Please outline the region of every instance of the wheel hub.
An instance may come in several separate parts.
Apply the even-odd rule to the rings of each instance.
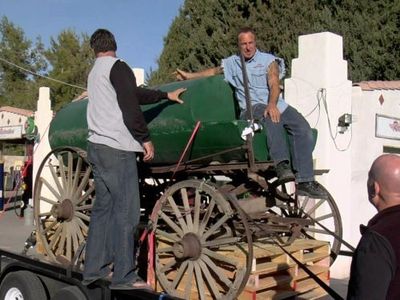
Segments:
[[[4,299],[7,300],[23,300],[24,298],[21,292],[18,288],[14,287],[11,287],[7,292]]]
[[[60,204],[53,205],[52,209],[51,210],[51,214],[56,218],[60,220],[69,221],[71,221],[74,215],[74,206],[71,200],[69,199],[63,199]]]
[[[185,234],[181,241],[175,243],[173,247],[173,252],[176,257],[180,259],[185,259],[196,260],[200,257],[202,250],[201,244],[199,239],[197,235],[193,233],[189,233]]]

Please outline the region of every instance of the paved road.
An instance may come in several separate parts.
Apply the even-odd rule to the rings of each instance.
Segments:
[[[12,209],[7,211],[0,213],[0,248],[10,251],[15,252],[21,252],[24,248],[24,244],[26,240],[34,228],[33,224],[29,225],[25,225],[25,219],[17,216],[16,212],[20,213],[18,208],[17,210]]]

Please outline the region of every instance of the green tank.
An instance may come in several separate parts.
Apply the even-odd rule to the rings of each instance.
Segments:
[[[195,136],[193,142],[186,155],[185,160],[202,159],[202,162],[216,162],[225,163],[233,161],[246,161],[246,155],[245,150],[241,149],[234,151],[225,151],[242,146],[246,143],[241,137],[242,130],[249,125],[243,120],[238,120],[239,110],[234,97],[234,92],[230,85],[219,75],[200,79],[176,82],[156,87],[158,89],[168,92],[180,88],[187,88],[187,91],[180,97],[185,101],[182,105],[166,100],[154,104],[141,106],[149,128],[152,140],[156,150],[154,159],[150,164],[157,165],[168,165],[177,163],[191,136],[197,122],[200,121],[200,127]],[[58,112],[51,123],[49,133],[49,139],[52,149],[63,146],[72,146],[87,149],[87,129],[86,112],[88,98],[70,103]],[[253,147],[256,161],[268,161],[268,154],[266,144],[266,138],[264,132],[257,132],[253,140]]]

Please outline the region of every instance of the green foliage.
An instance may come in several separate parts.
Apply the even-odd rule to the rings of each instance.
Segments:
[[[221,59],[237,52],[236,34],[239,27],[250,26],[256,30],[259,49],[273,53],[285,59],[288,69],[286,74],[290,76],[290,61],[297,57],[298,36],[317,32],[330,31],[343,36],[344,50],[344,58],[349,62],[349,78],[355,82],[363,80],[394,80],[400,78],[400,65],[396,64],[400,57],[399,44],[399,29],[400,1],[384,0],[369,1],[365,0],[230,0],[186,0],[164,41],[164,49],[158,61],[159,69],[150,73],[149,84],[157,84],[173,80],[172,73],[178,68],[190,71],[197,71],[220,64]]]
[[[3,60],[0,60],[0,104],[7,105],[30,109],[34,107],[36,102],[33,92],[36,90],[36,84],[34,78],[28,72],[24,72],[13,64],[17,65],[25,69],[35,73],[42,72],[46,67],[46,63],[41,53],[43,46],[39,38],[37,41],[35,47],[32,47],[32,42],[27,40],[22,29],[16,26],[5,17],[0,20],[0,58]]]
[[[57,110],[67,103],[81,94],[85,90],[78,87],[86,88],[87,77],[94,58],[89,43],[89,38],[86,34],[82,34],[80,38],[73,30],[64,30],[58,35],[57,39],[52,38],[50,43],[51,45],[49,50],[45,51],[45,55],[52,67],[51,71],[50,71],[48,76],[77,87],[75,87],[56,82],[49,81],[47,84],[51,89],[52,93],[52,99],[55,111]]]
[[[26,38],[23,30],[12,23],[4,16],[0,21],[0,100],[1,106],[6,105],[29,109],[35,109],[38,96],[38,90],[40,86],[47,86],[51,88],[51,94],[53,109],[57,110],[65,104],[80,95],[86,87],[87,76],[94,59],[94,57],[89,45],[89,38],[85,33],[79,37],[73,30],[64,30],[55,38],[51,38],[49,50],[45,48],[39,36],[34,44]],[[56,82],[47,78],[55,79],[64,83]]]

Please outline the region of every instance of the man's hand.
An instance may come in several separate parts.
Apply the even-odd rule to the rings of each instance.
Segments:
[[[266,118],[269,116],[272,121],[272,122],[277,123],[280,121],[280,113],[276,105],[270,104],[268,104],[264,112],[264,117]]]
[[[180,99],[180,94],[186,91],[186,88],[180,88],[176,90],[171,92],[168,92],[168,98],[169,100],[177,102],[181,104],[183,103],[183,100]]]
[[[148,141],[143,143],[144,154],[143,161],[149,161],[153,159],[154,157],[154,147],[151,141]]]
[[[182,71],[184,70],[177,69],[176,70],[173,74],[175,75],[177,80],[181,81],[191,79],[190,76],[191,74],[188,72]]]

